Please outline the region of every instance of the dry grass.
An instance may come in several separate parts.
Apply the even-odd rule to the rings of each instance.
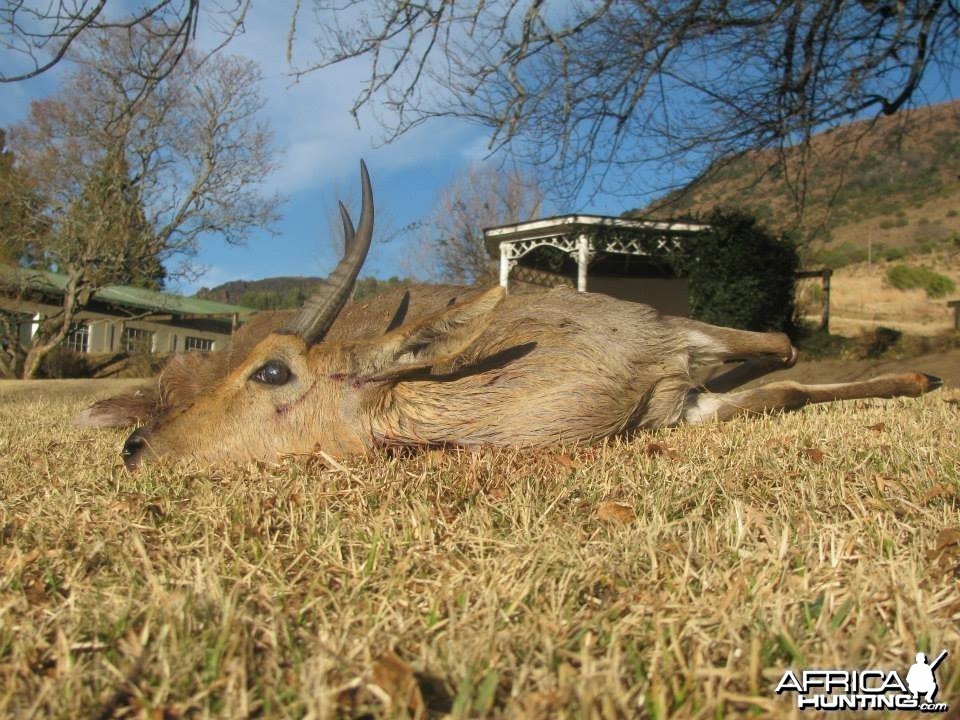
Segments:
[[[887,269],[898,262],[914,265],[924,265],[952,279],[960,286],[960,254],[947,252],[917,256],[894,262],[859,263],[835,270],[831,284],[831,333],[853,336],[880,326],[890,327],[907,333],[919,335],[932,335],[953,329],[954,311],[947,306],[947,301],[959,297],[956,293],[946,298],[930,298],[920,289],[900,290],[890,285],[886,280]],[[799,281],[798,286],[798,301],[809,320],[819,320],[820,302],[813,300],[810,288],[820,285],[820,279]]]
[[[940,700],[960,702],[960,434],[960,391],[947,389],[917,400],[866,401],[810,408],[796,414],[674,430],[594,447],[551,452],[425,453],[342,465],[295,457],[277,465],[232,470],[124,472],[117,461],[123,433],[80,431],[67,422],[83,402],[44,391],[0,395],[0,716],[39,717],[403,717],[408,711],[459,717],[790,717],[791,702],[773,695],[773,687],[786,667],[907,668],[917,650],[954,652],[939,669]]]

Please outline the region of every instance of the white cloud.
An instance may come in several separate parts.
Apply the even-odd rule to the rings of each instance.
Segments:
[[[357,160],[365,157],[373,175],[377,201],[378,239],[426,215],[439,188],[469,160],[484,155],[485,131],[467,123],[451,119],[435,119],[409,132],[394,142],[383,146],[384,131],[369,108],[362,109],[360,128],[349,111],[368,76],[368,60],[360,59],[308,74],[295,83],[286,59],[287,38],[292,4],[254,2],[244,24],[245,32],[229,44],[223,52],[251,58],[260,64],[264,78],[261,89],[265,102],[263,116],[273,128],[280,154],[277,171],[267,180],[266,192],[278,192],[290,199],[283,208],[282,237],[253,240],[246,249],[224,248],[217,242],[205,242],[197,262],[210,268],[196,283],[184,283],[184,290],[216,285],[230,279],[258,277],[271,274],[323,274],[337,260],[328,240],[318,244],[317,235],[328,235],[326,218],[335,217],[336,199],[341,196],[353,208],[358,202]],[[63,66],[33,82],[0,86],[0,126],[24,120],[31,101],[54,91]],[[388,275],[399,271],[399,259],[409,254],[404,240],[375,246],[366,270]],[[310,35],[323,25],[309,11],[301,18],[303,27],[296,55],[301,61],[311,57]],[[202,16],[197,44],[200,49],[211,49],[222,40],[211,27],[210,16]],[[284,266],[274,257],[282,246]]]
[[[355,176],[357,159],[376,154],[378,168],[382,170],[414,169],[426,159],[463,162],[465,148],[473,147],[478,129],[463,122],[439,119],[415,129],[389,145],[381,145],[385,133],[368,107],[360,111],[360,128],[349,110],[368,78],[368,65],[365,59],[343,62],[334,67],[311,72],[295,82],[286,58],[290,11],[278,11],[276,5],[254,3],[245,22],[246,32],[232,41],[226,51],[257,60],[264,72],[263,92],[267,100],[264,113],[271,123],[284,154],[279,169],[270,181],[271,188],[289,195]],[[309,36],[319,20],[304,15],[301,19],[303,26],[294,59],[310,57]],[[213,46],[218,37],[209,29],[198,38],[201,46]]]

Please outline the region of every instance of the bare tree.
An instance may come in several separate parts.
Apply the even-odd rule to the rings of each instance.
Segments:
[[[855,117],[890,115],[923,100],[922,81],[938,74],[949,93],[960,55],[960,7],[955,0],[743,0],[683,0],[653,3],[636,0],[589,0],[579,3],[551,3],[540,0],[421,0],[315,0],[293,4],[286,51],[298,76],[348,60],[367,59],[370,72],[353,105],[353,113],[372,107],[392,139],[433,117],[461,117],[490,128],[489,149],[508,147],[518,158],[554,168],[559,190],[569,197],[585,188],[634,192],[642,177],[651,191],[664,191],[699,174],[719,171],[725,162],[750,149],[776,149],[779,169],[786,172],[799,214],[805,205],[810,135]],[[53,57],[78,34],[105,21],[102,2],[58,3],[20,23],[26,3],[10,3],[0,18],[0,39],[26,56]],[[155,23],[167,49],[146,66],[168,67],[191,37],[201,17],[197,0],[142,0],[112,23]],[[225,0],[209,17],[229,38],[241,28],[247,0]],[[303,62],[292,62],[298,34],[313,38],[318,55]],[[35,73],[50,67],[50,62],[36,62]]]
[[[106,31],[136,30],[154,52],[142,54],[135,59],[135,70],[141,78],[155,80],[165,78],[183,58],[197,31],[201,13],[201,0],[145,0],[123,4],[119,11],[113,2],[108,10],[106,0],[57,0],[52,2],[36,3],[15,0],[0,5],[0,48],[6,49],[10,63],[9,69],[0,70],[0,82],[16,82],[43,74],[67,57],[77,41],[90,34]],[[249,0],[218,0],[204,4],[210,22],[216,25],[222,36],[221,47],[240,32],[249,6]]]
[[[45,235],[26,239],[46,265],[67,276],[62,310],[42,321],[27,351],[23,371],[25,378],[36,374],[42,358],[67,337],[79,312],[96,290],[108,284],[129,281],[131,273],[147,264],[182,262],[173,273],[187,273],[201,237],[219,236],[229,243],[241,243],[254,228],[267,227],[276,218],[277,196],[263,196],[258,187],[274,167],[271,132],[257,116],[262,104],[258,91],[260,72],[253,61],[223,55],[203,62],[188,49],[179,65],[162,82],[140,76],[134,68],[150,50],[150,37],[135,29],[100,34],[77,55],[77,64],[56,96],[33,104],[27,121],[11,130],[11,144],[44,201]]]
[[[318,60],[299,69],[303,73],[356,58],[366,58],[371,71],[355,101],[354,114],[365,106],[384,105],[393,112],[382,116],[392,138],[433,117],[461,117],[490,127],[490,150],[508,146],[519,158],[553,167],[569,196],[587,187],[632,190],[641,173],[654,171],[656,191],[701,172],[719,170],[723,161],[751,149],[776,148],[781,165],[787,165],[798,209],[804,206],[808,141],[814,132],[865,114],[892,114],[922,98],[921,81],[939,69],[945,79],[957,68],[960,6],[946,0],[842,0],[751,2],[684,0],[674,3],[603,0],[560,6],[535,0],[508,0],[494,4],[478,0],[431,0],[413,5],[395,0],[315,0],[315,7],[332,21],[317,33]]]
[[[426,254],[434,259],[442,279],[457,283],[484,283],[496,278],[496,267],[484,245],[483,228],[522,221],[541,215],[545,204],[544,193],[538,180],[531,174],[516,168],[503,169],[488,165],[470,165],[440,194],[430,221],[424,225]]]

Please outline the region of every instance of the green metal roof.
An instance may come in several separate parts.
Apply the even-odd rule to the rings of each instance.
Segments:
[[[111,285],[100,289],[94,294],[93,299],[100,302],[157,313],[181,315],[207,316],[240,314],[245,315],[257,312],[253,309],[240,306],[165,293],[131,286]],[[65,275],[39,270],[26,269],[0,265],[0,286],[12,287],[45,293],[63,295],[67,279]]]

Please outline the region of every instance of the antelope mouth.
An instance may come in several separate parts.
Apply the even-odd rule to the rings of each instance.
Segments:
[[[146,450],[149,446],[143,426],[142,427],[135,430],[126,440],[121,451],[121,456],[125,465],[128,470],[132,471],[138,468]]]

